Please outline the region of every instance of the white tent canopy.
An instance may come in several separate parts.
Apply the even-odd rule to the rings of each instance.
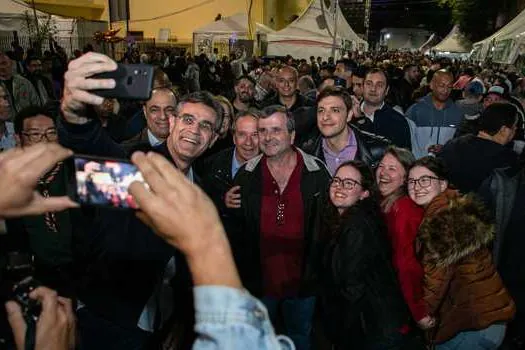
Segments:
[[[73,50],[77,48],[81,49],[83,45],[80,38],[89,38],[97,31],[105,31],[107,28],[107,22],[103,21],[94,21],[61,17],[55,15],[51,15],[52,21],[56,28],[55,37],[65,49],[68,54],[71,54]],[[25,13],[27,10],[33,20],[33,10],[29,5],[24,5],[21,1],[5,0],[0,0],[0,32],[6,40],[2,40],[0,50],[9,50],[11,47],[5,47],[9,43],[14,40],[13,32],[18,32],[19,41],[22,46],[29,43],[28,39],[29,35],[26,31],[26,17]],[[50,15],[40,11],[36,11],[39,19],[43,20],[49,17]]]
[[[506,25],[487,38],[474,44],[474,49],[471,58],[475,60],[482,61],[486,59],[490,51],[493,51],[492,58],[494,62],[512,64],[516,58],[520,54],[524,52],[523,47],[525,32],[525,9]]]
[[[425,52],[426,51],[435,45],[439,42],[439,40],[438,36],[434,33],[428,38],[428,40],[419,47],[419,51]]]
[[[235,34],[239,36],[244,36],[248,35],[248,15],[245,13],[237,13],[237,14],[220,19],[222,20],[215,21],[195,30],[193,34],[224,34],[228,35]],[[262,33],[270,33],[275,31],[269,27],[259,23],[255,23],[255,33],[261,34]]]
[[[360,38],[353,30],[346,20],[339,6],[335,10],[337,21],[334,21],[335,17],[325,5],[323,0],[312,0],[306,10],[293,22],[282,30],[268,35],[268,55],[273,55],[280,56],[291,55],[295,58],[307,58],[311,56],[321,56],[326,58],[331,56],[334,32],[337,32],[336,39],[336,47],[338,51],[343,50],[358,50],[365,51],[368,45],[366,41]]]
[[[230,40],[244,39],[248,39],[249,32],[248,21],[248,15],[245,13],[238,13],[231,16],[225,17],[220,20],[212,22],[200,28],[196,29],[193,33],[194,52],[197,54],[203,52],[209,54],[214,46],[221,45],[228,47]],[[261,42],[266,40],[266,34],[274,32],[274,30],[269,27],[259,23],[255,23],[254,30],[256,45],[260,48]]]
[[[459,53],[468,53],[471,51],[472,45],[470,41],[462,34],[458,25],[455,25],[447,36],[439,43],[431,49],[438,52]]]
[[[32,19],[33,13],[33,9],[30,7],[14,1],[10,0],[0,1],[0,32],[5,32],[20,31],[24,28],[25,16],[25,11],[29,11]],[[61,24],[71,22],[71,20],[67,20],[57,16],[52,16],[61,30]],[[37,10],[37,16],[43,18],[49,16],[42,12]]]

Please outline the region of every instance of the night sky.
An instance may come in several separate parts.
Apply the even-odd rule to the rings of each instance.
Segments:
[[[419,27],[436,32],[441,36],[446,35],[452,27],[450,10],[439,6],[436,0],[372,0],[371,21],[371,31],[376,33],[383,28],[388,27],[399,27],[408,28]]]

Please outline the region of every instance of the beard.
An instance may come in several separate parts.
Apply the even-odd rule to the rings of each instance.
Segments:
[[[239,100],[243,103],[251,103],[253,99],[253,97],[247,94],[240,94],[239,96]]]

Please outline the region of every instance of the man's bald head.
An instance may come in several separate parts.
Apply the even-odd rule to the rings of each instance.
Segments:
[[[276,81],[276,85],[278,92],[281,97],[291,97],[296,93],[298,80],[298,71],[294,67],[288,66],[282,66],[277,72]]]
[[[434,99],[438,101],[443,103],[447,101],[450,96],[452,90],[454,78],[451,72],[446,70],[437,70],[434,74],[432,79],[430,85]]]

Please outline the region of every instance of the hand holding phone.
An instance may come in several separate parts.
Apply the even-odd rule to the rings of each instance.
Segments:
[[[139,209],[132,196],[128,193],[128,188],[131,183],[135,181],[145,182],[142,176],[136,166],[125,160],[76,155],[73,160],[75,167],[75,177],[76,183],[74,196],[77,201],[83,205],[122,209]]]
[[[92,90],[107,89],[111,89],[115,87],[115,80],[111,79],[99,79],[93,78],[93,73],[104,72],[110,72],[117,69],[117,63],[107,56],[99,53],[90,52],[70,62],[68,69],[64,77],[65,82],[64,93],[61,104],[61,110],[66,120],[72,123],[82,124],[88,121],[84,114],[86,105],[101,105],[105,99],[94,94]]]

